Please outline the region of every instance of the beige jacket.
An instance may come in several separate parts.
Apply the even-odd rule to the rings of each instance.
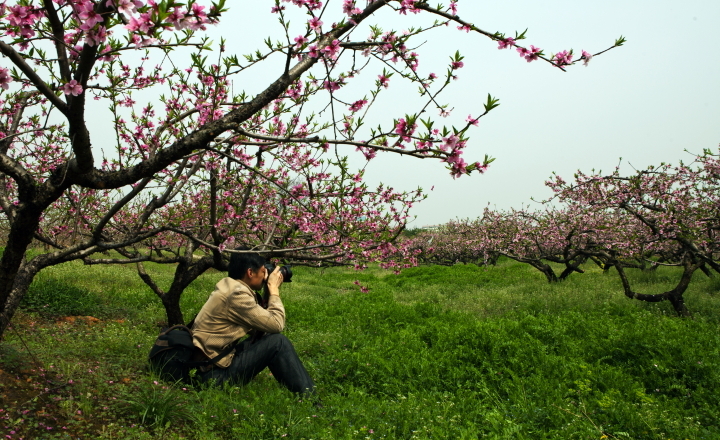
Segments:
[[[283,330],[285,322],[285,311],[280,297],[276,295],[270,295],[267,309],[262,308],[257,302],[255,294],[248,285],[241,281],[226,277],[219,281],[214,290],[196,317],[193,327],[193,339],[194,345],[202,350],[208,357],[212,358],[218,354],[231,343],[245,336],[252,330],[258,330],[268,333],[278,333]],[[229,366],[234,355],[234,351],[217,362],[217,366],[225,368]]]

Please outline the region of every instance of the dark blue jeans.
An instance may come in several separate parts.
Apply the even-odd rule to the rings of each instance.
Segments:
[[[261,338],[253,340],[249,338],[243,341],[237,346],[231,365],[227,368],[215,367],[208,371],[200,374],[201,380],[206,381],[213,379],[219,384],[226,382],[233,384],[245,385],[264,369],[268,367],[277,381],[293,392],[305,394],[312,394],[315,389],[314,383],[301,362],[291,342],[283,334],[265,334]]]

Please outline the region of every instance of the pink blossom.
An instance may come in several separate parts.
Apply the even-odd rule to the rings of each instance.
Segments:
[[[383,75],[378,75],[379,81],[379,85],[384,86],[382,87],[388,88],[389,84],[389,79],[387,76]]]
[[[348,109],[352,112],[356,112],[360,110],[366,105],[368,101],[364,99],[360,99],[362,100],[355,101]]]
[[[308,40],[305,36],[301,35],[300,35],[294,38],[296,47],[299,48],[301,47],[308,42]]]
[[[464,63],[461,61],[455,61],[451,63],[451,69],[456,70],[454,69],[459,69],[463,67],[464,67]]]
[[[386,43],[392,43],[396,41],[398,37],[393,33],[395,32],[387,31],[382,35],[382,41]]]
[[[451,151],[455,149],[460,139],[457,135],[454,134],[442,139],[444,143],[440,147],[443,151],[447,151],[449,150]]]
[[[309,24],[310,28],[318,32],[322,31],[321,30],[321,26],[324,24],[323,23],[319,18],[315,17],[312,17],[308,22],[308,26]]]
[[[325,56],[333,60],[337,58],[337,54],[339,50],[340,46],[340,42],[338,40],[334,40],[332,43],[324,47],[323,47],[322,51]]]
[[[90,46],[98,46],[102,44],[106,41],[107,37],[107,32],[105,26],[100,26],[95,29],[91,29],[86,32],[85,37],[85,43]]]
[[[174,9],[170,16],[166,19],[171,23],[179,30],[185,29],[196,30],[206,30],[205,24],[212,22],[207,16],[207,14],[204,10],[205,7],[197,3],[193,3],[190,11],[183,11],[178,8]]]
[[[400,118],[397,122],[394,131],[396,134],[400,135],[401,139],[406,142],[410,141],[410,136],[414,133],[416,128],[416,124],[408,125],[407,121],[403,118]]]
[[[355,1],[353,0],[344,0],[343,5],[343,12],[347,14],[349,16],[357,15],[362,13],[362,10],[356,7],[355,5]]]
[[[321,8],[323,3],[319,0],[297,0],[298,3],[302,3],[311,10],[317,10]],[[297,4],[295,0],[293,0],[293,3]]]
[[[287,93],[290,98],[293,99],[299,99],[301,95],[302,89],[302,82],[298,81],[298,82],[294,84],[289,88]]]
[[[370,289],[367,287],[362,285],[359,280],[356,280],[352,283],[360,287],[361,292],[364,293],[368,293]]]
[[[327,90],[331,92],[336,91],[340,89],[340,85],[337,81],[333,81],[325,80],[323,84],[323,87]]]
[[[193,16],[194,14],[196,18],[195,23],[191,24],[190,27],[193,30],[205,29],[202,24],[209,23],[210,20],[207,18],[207,14],[208,13],[204,12],[205,6],[203,6],[198,3],[193,3],[191,8]]]
[[[151,18],[149,13],[144,13],[137,16],[131,16],[128,24],[124,27],[132,32],[136,32],[138,31],[147,34],[153,26],[153,22]]]
[[[80,95],[83,91],[82,87],[77,81],[73,79],[61,87],[61,90],[67,95],[71,95],[76,96]]]
[[[184,11],[179,8],[175,8],[167,17],[166,19],[169,23],[173,24],[176,29],[179,30],[183,29],[185,25],[184,26],[183,20],[185,19],[185,15]]]
[[[405,132],[407,126],[406,121],[404,118],[400,118],[397,123],[395,127],[394,131],[396,134],[403,135]]]
[[[82,3],[77,6],[77,15],[82,24],[79,28],[85,31],[92,29],[95,25],[103,22],[103,18],[94,10],[94,3],[90,2],[82,4]]]
[[[584,66],[587,66],[591,59],[592,59],[593,55],[589,53],[584,50],[582,50],[582,54],[581,59],[585,60],[584,61]]]
[[[419,64],[419,56],[416,52],[412,52],[406,58],[406,60],[409,64],[409,68],[410,66],[411,70],[416,71]]]
[[[531,45],[529,50],[520,46],[516,49],[520,56],[524,58],[528,62],[530,62],[538,59],[541,49]]]
[[[318,50],[318,46],[315,44],[313,44],[308,47],[308,56],[312,58],[318,58],[320,55],[320,51]]]
[[[474,126],[478,126],[479,120],[475,118],[472,117],[472,115],[468,115],[468,116],[466,119],[467,122]]]
[[[114,6],[119,12],[128,16],[133,14],[137,12],[137,8],[142,6],[144,4],[138,0],[109,0],[106,2],[106,6]]]
[[[407,15],[407,10],[416,14],[420,12],[420,9],[415,8],[415,0],[402,0],[401,5],[399,9],[400,14]]]
[[[447,158],[446,162],[451,163],[451,175],[455,178],[459,177],[464,174],[467,174],[467,168],[466,170],[467,165],[465,161],[458,155],[452,155]]]
[[[557,66],[561,66],[568,65],[570,64],[573,57],[572,53],[564,50],[565,51],[558,52],[554,57],[555,63]]]
[[[432,148],[433,145],[431,141],[427,140],[428,141],[424,141],[420,140],[421,141],[416,141],[415,146],[417,150],[424,150]]]
[[[377,151],[371,148],[363,147],[358,147],[357,146],[356,151],[360,151],[368,161],[372,159],[377,156]]]
[[[19,27],[19,35],[24,38],[31,38],[35,36],[35,32],[31,27],[42,17],[43,13],[42,10],[36,10],[30,6],[9,6],[10,13],[6,18],[11,26]],[[6,29],[7,34],[10,36],[17,36],[18,34],[14,29]],[[27,47],[27,42],[23,42],[20,49],[25,50]]]
[[[118,56],[118,54],[116,53],[112,53],[112,49],[110,45],[105,45],[102,50],[101,49],[99,54],[104,55],[99,58],[100,61],[109,61]]]
[[[132,34],[131,38],[131,42],[135,44],[135,47],[139,49],[143,47],[158,43],[160,41],[156,38],[141,37],[141,36],[136,34]]]
[[[4,90],[8,90],[9,86],[9,84],[12,80],[9,70],[5,68],[0,67],[0,85]]]
[[[13,26],[17,26],[21,27],[26,26],[32,26],[42,15],[40,11],[35,11],[33,7],[29,6],[22,6],[18,5],[9,7],[10,13],[7,17],[8,22]]]
[[[271,9],[271,13],[278,13],[283,10],[285,10],[285,6],[273,6]]]
[[[508,49],[514,46],[515,46],[515,39],[510,37],[509,37],[505,39],[498,40],[498,49]]]

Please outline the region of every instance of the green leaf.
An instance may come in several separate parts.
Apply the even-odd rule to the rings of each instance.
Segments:
[[[499,106],[499,99],[494,98],[489,94],[488,93],[487,101],[484,105],[485,111],[488,112],[493,109]]]

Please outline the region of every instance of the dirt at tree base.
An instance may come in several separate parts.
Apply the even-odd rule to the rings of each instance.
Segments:
[[[29,354],[23,343],[0,341],[0,430],[3,440],[51,438],[98,438],[103,431],[107,437],[107,426],[121,420],[118,416],[119,405],[113,406],[99,401],[100,396],[86,392],[94,388],[92,383],[81,383],[87,379],[73,380],[56,373]],[[13,323],[14,329],[25,339],[32,338],[31,333],[43,327],[56,329],[60,328],[69,333],[83,334],[89,326],[103,325],[104,321],[93,317],[83,316],[40,319],[19,313]],[[127,386],[134,382],[134,378],[123,377],[116,380],[118,385]],[[75,362],[87,362],[76,358]]]

